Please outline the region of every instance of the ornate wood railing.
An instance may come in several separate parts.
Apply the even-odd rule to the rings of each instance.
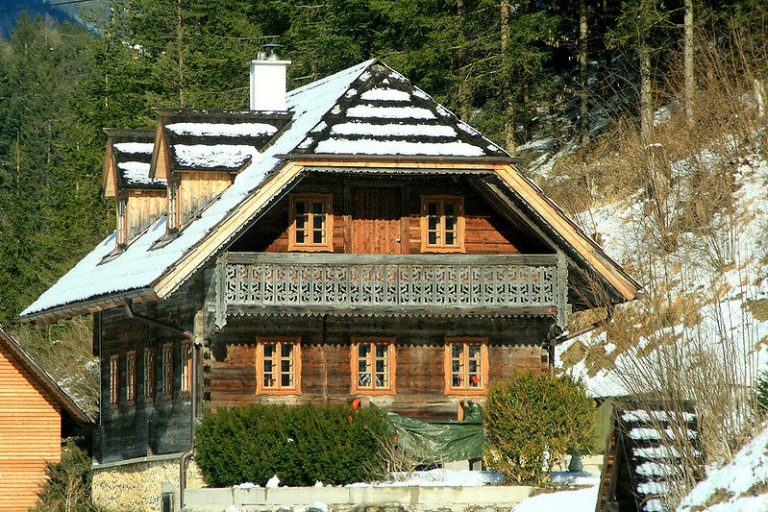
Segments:
[[[220,256],[217,268],[217,325],[222,326],[226,323],[226,315],[235,312],[242,314],[267,313],[338,314],[491,314],[497,315],[544,314],[556,316],[561,327],[566,321],[567,271],[563,256],[553,255],[369,255],[294,253],[229,253]]]

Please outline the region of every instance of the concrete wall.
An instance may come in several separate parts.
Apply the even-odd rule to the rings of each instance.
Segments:
[[[160,510],[160,496],[163,491],[174,490],[174,502],[178,507],[179,499],[178,493],[179,479],[179,456],[167,457],[159,457],[138,459],[116,463],[93,465],[93,473],[92,490],[94,503],[107,512],[156,512]],[[204,487],[204,482],[197,466],[193,459],[187,465],[187,487],[191,489]]]
[[[295,507],[312,507],[313,503],[322,502],[333,512],[343,512],[370,507],[394,508],[411,511],[449,510],[460,512],[492,509],[496,511],[507,510],[529,496],[532,488],[524,486],[444,487],[416,487],[395,486],[391,487],[303,487],[267,489],[263,488],[227,488],[188,490],[185,494],[185,512],[224,512],[234,507],[245,512],[254,511],[277,510]]]

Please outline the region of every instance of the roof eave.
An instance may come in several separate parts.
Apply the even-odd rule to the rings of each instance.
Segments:
[[[38,311],[19,317],[19,321],[25,323],[48,323],[60,320],[72,318],[76,316],[89,314],[111,308],[123,305],[126,300],[141,301],[156,300],[157,296],[154,289],[149,287],[139,289],[117,292],[70,303],[63,305]]]
[[[465,156],[431,156],[409,155],[375,155],[353,154],[288,153],[275,155],[277,158],[294,161],[351,162],[364,162],[425,163],[455,163],[459,164],[463,163],[482,164],[518,164],[523,161],[517,157],[497,156],[467,157]]]

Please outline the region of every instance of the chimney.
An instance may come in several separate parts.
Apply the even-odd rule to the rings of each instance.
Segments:
[[[280,60],[277,51],[283,45],[273,44],[265,44],[262,51],[258,53],[255,59],[250,61],[250,110],[286,111],[286,68],[292,62]]]

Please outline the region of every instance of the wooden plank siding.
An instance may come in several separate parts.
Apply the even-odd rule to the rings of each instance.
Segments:
[[[26,368],[20,364],[0,345],[0,512],[25,512],[35,504],[39,487],[45,480],[45,461],[58,462],[60,458],[61,442],[61,408],[37,382]]]
[[[406,254],[421,254],[421,195],[464,195],[466,226],[465,240],[466,254],[551,253],[550,249],[522,226],[513,225],[492,209],[470,184],[468,178],[451,179],[434,177],[376,181],[367,179],[327,176],[319,178],[306,178],[292,191],[298,193],[333,193],[333,253],[375,253],[396,252]],[[231,251],[288,252],[289,203],[286,197],[265,213],[254,227],[244,233],[232,247]],[[400,213],[399,231],[391,228],[391,216]],[[372,192],[383,192],[380,201],[388,204],[375,203],[369,197]],[[365,207],[375,209],[371,214],[359,213]],[[359,241],[367,236],[375,239],[365,244]],[[390,204],[399,199],[399,204]],[[400,242],[393,242],[396,236]]]
[[[351,339],[358,336],[391,336],[396,338],[396,390],[394,396],[382,395],[372,396],[373,402],[404,414],[436,419],[454,418],[456,413],[456,401],[463,397],[445,394],[444,363],[444,340],[446,336],[466,336],[481,333],[489,337],[490,380],[510,377],[522,369],[537,371],[548,368],[546,350],[542,350],[542,341],[552,320],[544,318],[474,319],[424,319],[392,318],[385,319],[257,318],[233,318],[222,331],[211,336],[209,355],[204,365],[204,386],[206,399],[212,406],[231,406],[252,403],[293,402],[346,403],[351,395]],[[302,360],[301,395],[287,396],[256,395],[256,336],[300,336]],[[482,397],[470,397],[482,401]]]
[[[176,211],[179,216],[179,225],[186,225],[192,217],[200,212],[219,194],[231,185],[234,179],[234,175],[227,172],[204,171],[200,172],[184,171],[177,171],[179,182]]]
[[[129,242],[132,240],[162,215],[165,214],[167,206],[167,195],[165,190],[128,190],[125,213],[126,217],[127,233],[127,238]]]

